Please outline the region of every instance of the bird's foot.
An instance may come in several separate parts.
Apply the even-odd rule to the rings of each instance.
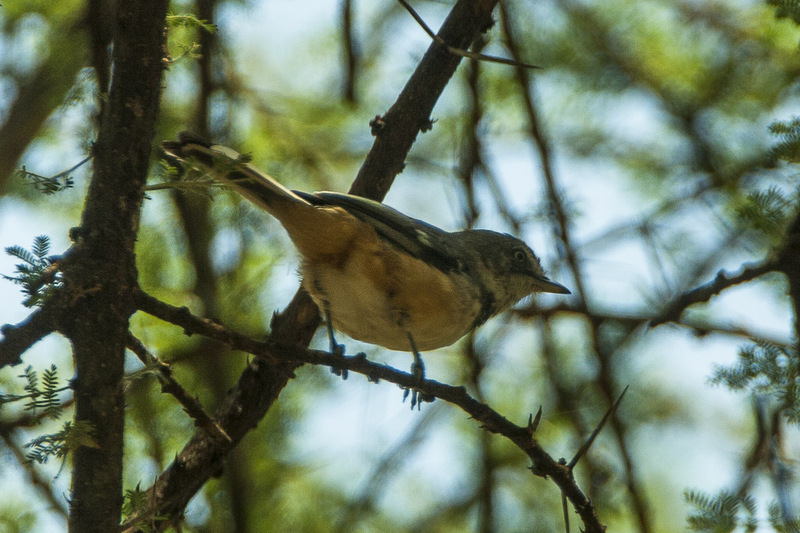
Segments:
[[[410,406],[412,410],[416,407],[419,411],[423,402],[433,402],[435,398],[433,395],[425,393],[419,390],[413,386],[404,389],[403,399],[404,403],[409,396],[411,397]],[[424,381],[425,375],[424,365],[421,358],[417,352],[414,352],[415,360],[411,368],[411,373],[415,383],[420,384]]]
[[[343,377],[342,379],[346,380],[348,376],[348,370],[342,365],[337,363],[344,360],[345,346],[342,344],[338,344],[334,341],[332,341],[330,349],[331,355],[335,358],[341,361],[334,361],[330,369],[332,374]]]

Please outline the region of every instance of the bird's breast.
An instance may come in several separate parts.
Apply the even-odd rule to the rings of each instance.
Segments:
[[[412,335],[419,351],[431,350],[452,344],[469,331],[480,311],[481,305],[479,291],[463,273],[446,273],[375,238],[355,239],[347,254],[330,261],[304,261],[302,266],[303,284],[321,310],[329,309],[333,327],[355,339],[399,351],[410,351],[408,332]]]

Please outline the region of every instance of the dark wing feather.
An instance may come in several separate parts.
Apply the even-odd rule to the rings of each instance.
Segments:
[[[452,242],[447,232],[417,219],[412,218],[390,207],[375,201],[352,195],[330,192],[318,192],[311,194],[298,191],[293,192],[313,205],[327,205],[341,207],[361,220],[370,224],[382,238],[398,248],[445,272],[464,270],[463,266],[451,250]]]

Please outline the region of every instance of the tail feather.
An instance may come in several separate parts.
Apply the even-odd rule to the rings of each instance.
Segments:
[[[278,219],[284,227],[302,256],[310,260],[336,260],[348,252],[352,238],[362,228],[358,220],[344,209],[333,206],[314,206],[249,163],[246,157],[227,147],[210,143],[192,134],[184,132],[180,134],[177,141],[164,141],[161,146],[167,158],[177,165],[186,165],[189,159],[203,167],[207,168],[215,180],[229,186]]]
[[[250,163],[247,157],[230,148],[220,145],[214,145],[195,135],[188,132],[182,132],[176,141],[165,141],[161,145],[167,157],[182,164],[190,158],[211,171],[215,180],[231,187],[257,205],[281,220],[288,215],[287,210],[299,208],[313,208],[307,201],[301,198]]]

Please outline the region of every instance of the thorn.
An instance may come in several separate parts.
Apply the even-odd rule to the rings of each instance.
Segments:
[[[438,120],[436,119],[432,119],[428,118],[423,120],[422,124],[420,126],[420,130],[423,134],[424,133],[431,130],[433,128],[433,124]]]
[[[544,479],[548,479],[548,475],[540,468],[540,466],[535,463],[528,469],[535,475]]]
[[[526,430],[532,435],[534,434],[541,420],[543,411],[542,406],[540,406],[535,416],[529,414],[529,418]]]
[[[386,124],[383,119],[380,115],[376,115],[369,123],[371,130],[371,134],[376,137],[377,137],[386,126]]]

